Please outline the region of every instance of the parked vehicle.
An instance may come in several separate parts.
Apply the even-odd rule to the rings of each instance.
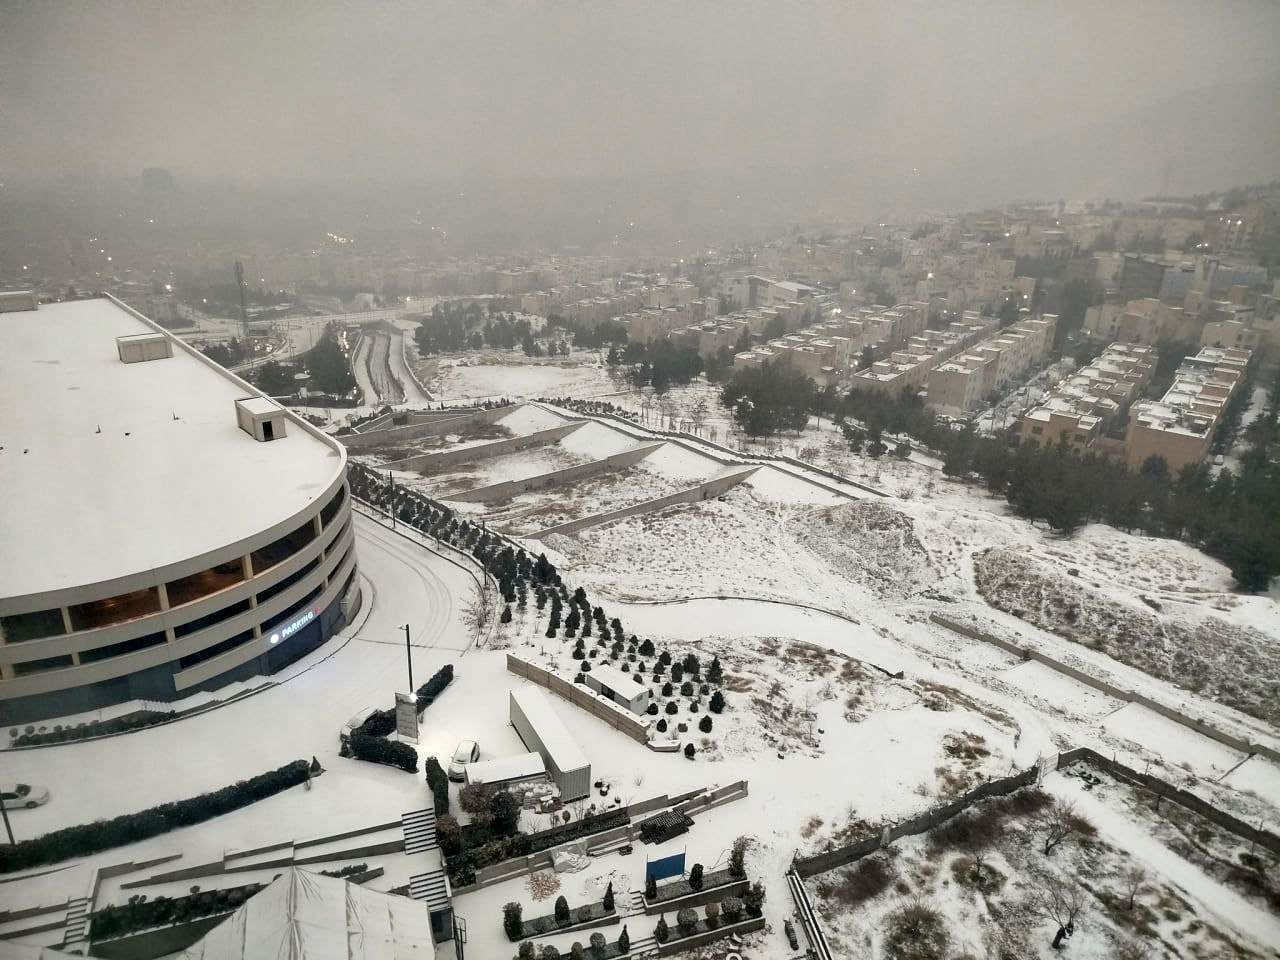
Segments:
[[[459,781],[466,781],[466,766],[479,760],[480,754],[478,744],[470,739],[460,742],[454,753],[448,768],[448,776],[450,780]]]
[[[0,799],[3,803],[5,809],[28,808],[33,808],[48,801],[49,797],[48,789],[21,783],[5,783],[0,785]]]
[[[350,718],[343,726],[340,731],[340,743],[344,744],[349,741],[353,732],[362,726],[369,717],[379,710],[375,707],[368,707],[363,709]]]

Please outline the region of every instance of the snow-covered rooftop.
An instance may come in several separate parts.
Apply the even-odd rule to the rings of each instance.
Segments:
[[[301,423],[277,441],[259,442],[238,427],[235,401],[258,392],[175,339],[172,358],[124,364],[117,355],[116,338],[160,330],[108,297],[41,305],[37,311],[0,313],[0,332],[6,346],[0,358],[0,535],[0,594],[11,597],[112,580],[215,550],[273,526],[318,500],[344,466],[342,449]]]

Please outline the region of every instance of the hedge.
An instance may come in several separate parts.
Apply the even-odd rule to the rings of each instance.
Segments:
[[[416,692],[417,708],[419,714],[430,706],[438,696],[451,682],[453,678],[453,664],[446,664],[435,673],[427,683],[418,688]]]
[[[407,772],[416,773],[418,768],[418,757],[416,751],[408,745],[400,742],[390,741],[363,733],[354,733],[350,739],[351,754],[357,759],[397,767]]]
[[[124,905],[108,905],[91,915],[90,939],[94,941],[125,936],[140,931],[162,926],[187,922],[208,916],[234,911],[248,899],[264,888],[264,884],[254,883],[242,886],[196,893],[174,898],[160,896],[150,901],[144,896],[134,896]]]
[[[63,828],[14,845],[0,847],[0,873],[10,872],[92,854],[158,836],[175,829],[200,823],[244,807],[306,781],[309,777],[309,760],[297,760],[276,769],[209,793],[105,820]]]
[[[23,733],[11,740],[14,747],[33,746],[76,741],[134,730],[170,721],[177,716],[176,711],[159,711],[143,710],[137,712],[103,721],[92,721],[74,726],[69,725],[42,732]]]
[[[433,755],[428,757],[425,765],[426,781],[429,789],[432,794],[434,810],[437,817],[448,814],[450,807],[449,782],[446,774],[436,757]]]
[[[569,841],[624,825],[629,822],[629,817],[624,807],[597,815],[588,815],[579,820],[533,834],[517,834],[488,842],[478,847],[467,849],[446,858],[446,866],[451,881],[460,886],[474,882],[476,871],[512,858],[528,856]]]

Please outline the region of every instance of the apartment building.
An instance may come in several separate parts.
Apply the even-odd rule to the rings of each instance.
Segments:
[[[1136,469],[1153,456],[1162,457],[1174,473],[1186,465],[1200,462],[1209,451],[1215,429],[1224,415],[1227,404],[1242,381],[1251,356],[1249,350],[1223,347],[1205,347],[1196,355],[1185,360],[1176,373],[1172,385],[1160,400],[1139,401],[1132,406],[1126,438],[1125,460]]]
[[[978,343],[971,349],[957,355],[934,367],[927,376],[928,404],[947,413],[962,413],[980,407],[987,396],[1013,381],[1022,377],[1045,360],[1052,348],[1058,316],[1049,314],[1036,319],[1023,320]]]
[[[896,395],[905,389],[918,390],[924,387],[929,373],[935,367],[985,337],[996,322],[996,317],[951,323],[946,330],[925,330],[922,335],[910,337],[903,349],[893,351],[887,358],[875,362],[868,368],[858,372],[852,379],[852,388]]]
[[[1068,442],[1079,447],[1091,446],[1111,428],[1150,380],[1154,372],[1157,354],[1154,348],[1146,345],[1117,343],[1110,346],[1093,362],[1060,381],[1040,403],[1022,415],[1019,424],[1019,436],[1023,443],[1057,444],[1064,435]]]

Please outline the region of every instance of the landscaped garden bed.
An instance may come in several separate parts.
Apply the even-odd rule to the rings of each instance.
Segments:
[[[516,960],[621,960],[630,956],[630,939],[625,926],[618,940],[610,942],[600,933],[593,934],[588,944],[575,942],[569,951],[562,952],[550,945],[537,946],[529,941],[522,942],[516,956]]]
[[[676,923],[669,925],[665,916],[661,917],[653,933],[661,955],[667,955],[693,949],[735,933],[747,933],[764,927],[763,906],[765,895],[762,886],[757,882],[747,890],[742,898],[730,896],[718,902],[713,901],[706,904],[701,915],[691,907],[681,908],[676,915]]]
[[[745,876],[733,873],[729,868],[702,874],[700,883],[696,884],[688,877],[658,886],[650,886],[645,892],[645,914],[651,914],[700,905],[740,893],[747,888],[748,882]]]
[[[535,936],[563,933],[615,924],[622,920],[613,901],[612,883],[603,900],[570,908],[563,896],[557,900],[555,913],[526,920],[522,919],[520,904],[508,903],[504,908],[504,930],[510,940],[516,941]]]
[[[56,725],[51,729],[27,727],[19,734],[16,727],[9,730],[13,747],[27,747],[70,742],[113,735],[168,722],[178,717],[176,711],[163,711],[142,710],[103,721],[94,720],[74,725]]]

